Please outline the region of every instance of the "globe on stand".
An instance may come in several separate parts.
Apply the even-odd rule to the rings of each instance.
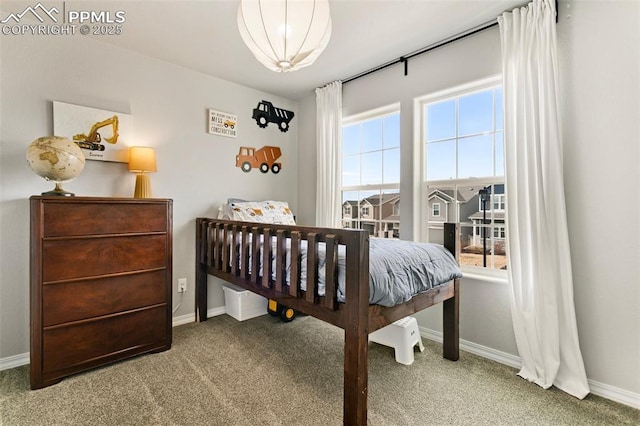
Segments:
[[[29,167],[38,175],[42,177],[46,180],[55,182],[55,187],[52,191],[44,192],[41,195],[68,196],[74,196],[75,194],[65,191],[62,187],[62,183],[70,182],[79,176],[85,165],[85,158],[79,146],[67,138],[56,136],[46,136],[37,139],[28,146],[26,156]]]

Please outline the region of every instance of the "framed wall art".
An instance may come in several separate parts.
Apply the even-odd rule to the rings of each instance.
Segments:
[[[223,136],[235,138],[237,135],[237,116],[229,113],[208,109],[208,133]]]
[[[133,141],[133,120],[130,114],[98,109],[55,101],[53,103],[54,135],[66,137],[80,146],[87,160],[122,162],[128,162],[128,149]]]

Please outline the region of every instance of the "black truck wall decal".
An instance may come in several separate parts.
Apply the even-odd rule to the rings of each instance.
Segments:
[[[262,101],[258,103],[257,107],[253,109],[253,113],[252,117],[260,128],[266,128],[269,123],[276,123],[281,132],[287,132],[289,128],[289,124],[294,116],[294,112],[276,107],[269,101],[262,100]]]

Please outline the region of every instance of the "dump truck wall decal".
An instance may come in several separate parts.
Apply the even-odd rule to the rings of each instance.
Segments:
[[[276,107],[269,101],[262,100],[262,101],[258,103],[257,107],[253,109],[253,113],[252,117],[260,128],[266,128],[269,123],[275,123],[281,132],[287,132],[289,128],[289,124],[294,116],[294,112]]]
[[[258,168],[262,173],[266,173],[270,170],[275,174],[279,173],[283,164],[274,162],[282,155],[280,148],[275,146],[265,146],[259,149],[251,147],[247,147],[241,146],[238,154],[236,157],[236,167],[240,167],[243,172],[247,173],[254,168]]]

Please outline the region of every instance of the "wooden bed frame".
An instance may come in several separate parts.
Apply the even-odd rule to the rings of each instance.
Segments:
[[[459,358],[459,280],[454,280],[417,295],[404,304],[391,307],[369,304],[369,236],[367,231],[357,230],[307,227],[241,222],[207,218],[196,218],[196,316],[199,321],[207,320],[207,274],[212,275],[341,328],[345,331],[344,364],[344,392],[343,421],[345,425],[367,425],[368,355],[368,334],[393,322],[443,301],[443,357],[455,361]],[[345,303],[337,302],[337,259],[338,245],[346,245],[346,264]],[[318,269],[317,249],[319,241],[326,243],[326,296],[318,296],[316,276]],[[446,223],[444,230],[444,246],[457,257],[457,225]],[[299,289],[301,240],[307,240],[307,291]],[[262,250],[264,274],[259,277],[260,235],[266,240],[275,237],[276,248],[266,243]],[[290,286],[286,284],[286,251],[285,244],[287,239],[291,240],[291,255]],[[272,261],[274,257],[276,270],[272,271]],[[275,280],[270,278],[275,272]]]

